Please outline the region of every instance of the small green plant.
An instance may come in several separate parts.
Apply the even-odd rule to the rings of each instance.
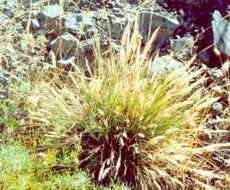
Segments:
[[[32,175],[32,161],[29,154],[25,151],[25,149],[18,145],[5,145],[7,146],[2,145],[0,148],[0,161],[1,159],[0,166],[0,185],[3,189],[12,190],[21,189],[19,190],[24,190],[28,188],[33,176]]]
[[[1,101],[0,102],[0,123],[2,126],[6,126],[10,128],[16,128],[20,125],[19,124],[17,120],[14,116],[14,114],[18,111],[18,107],[15,105],[10,105],[5,102]]]
[[[2,125],[9,129],[14,130],[22,126],[20,119],[25,119],[26,118],[22,118],[21,115],[26,115],[26,111],[24,106],[23,97],[29,89],[30,88],[29,83],[26,82],[22,80],[14,81],[9,79],[11,82],[12,83],[7,85],[9,86],[8,95],[10,97],[5,97],[4,99],[0,100],[0,125]]]
[[[64,173],[62,174],[52,173],[47,166],[43,164],[43,161],[31,156],[22,146],[14,144],[10,145],[2,145],[0,148],[0,188],[4,190],[25,190],[29,189],[34,190],[45,190],[43,189],[52,190],[62,189],[71,190],[109,190],[109,188],[96,187],[92,182],[89,176],[84,172],[75,170],[75,174]],[[126,190],[124,185],[113,184],[111,187],[114,190]],[[46,157],[50,157],[48,154]],[[50,160],[50,158],[45,158],[48,159]]]
[[[92,189],[92,184],[90,179],[84,172],[80,172],[76,174],[71,176],[72,175],[60,175],[56,176],[54,175],[50,177],[49,178],[45,183],[49,185],[48,189],[53,190],[61,189],[60,190],[64,189],[73,190],[88,190]],[[53,185],[51,187],[49,184],[49,183]]]

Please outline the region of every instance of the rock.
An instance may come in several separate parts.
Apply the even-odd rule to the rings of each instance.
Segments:
[[[161,48],[164,44],[169,39],[170,35],[172,35],[176,28],[180,25],[178,20],[174,17],[173,17],[169,14],[163,14],[152,12],[153,13],[147,12],[142,12],[139,14],[140,28],[140,32],[144,39],[144,41],[147,41],[153,32],[159,27],[160,27],[160,31],[158,33],[158,38],[154,41],[158,42],[155,44],[155,48]]]
[[[14,17],[16,13],[17,9],[17,1],[15,0],[0,0],[0,11],[4,13],[4,14],[10,18]]]
[[[128,16],[130,18],[134,18],[134,17],[127,13],[125,16],[123,11],[123,13],[118,12],[114,14],[115,13],[111,10],[107,11],[103,10],[98,10],[100,11],[95,11],[93,17],[94,19],[99,32],[100,33],[102,38],[106,38],[108,39],[112,38],[113,40],[120,41],[122,35],[126,24],[128,20]]]
[[[80,3],[79,4],[81,9],[84,8],[86,8],[92,10],[97,10],[101,8],[111,9],[120,4],[121,3],[125,3],[123,2],[127,3],[126,1],[122,0],[80,0]]]
[[[66,13],[64,17],[64,26],[66,29],[74,32],[79,30],[81,19],[82,21],[82,17],[80,16],[77,15],[79,14],[68,12],[70,13]]]
[[[10,23],[10,18],[4,14],[0,12],[0,24],[1,22],[0,29],[0,34],[1,36],[3,32],[3,28],[6,29],[7,29],[6,25],[7,27],[8,23]]]
[[[94,22],[91,16],[82,14],[78,14],[69,12],[64,17],[64,24],[63,24],[65,29],[70,32],[73,33],[77,34],[81,36],[84,36],[84,38],[91,38],[97,31],[96,27],[95,26]]]
[[[223,72],[221,72],[223,71],[217,68],[213,68],[212,70],[211,68],[211,75],[215,78],[220,78],[224,76]]]
[[[8,85],[7,79],[6,75],[5,77],[3,73],[0,73],[0,88],[5,87]]]
[[[128,3],[133,4],[138,4],[139,0],[128,0]]]
[[[93,38],[85,40],[84,40],[80,42],[81,44],[81,48],[86,50],[91,48],[95,45],[96,41],[96,39],[91,39]]]
[[[67,59],[62,59],[57,62],[58,64],[63,65],[73,65],[75,61],[75,57],[71,57]]]
[[[82,8],[86,8],[93,9],[94,8],[96,4],[96,0],[90,0],[92,1],[88,0],[80,0],[80,3],[79,3],[81,10]]]
[[[95,53],[94,50],[96,49],[94,49],[97,39],[95,38],[90,38],[92,39],[87,39],[80,42],[80,49],[81,47],[80,52],[82,53],[78,54],[77,60],[78,58],[78,62],[81,62],[83,65],[84,63],[85,65],[86,59],[89,64],[90,64],[95,60],[94,53]]]
[[[67,32],[62,35],[58,37],[50,43],[51,47],[58,59],[67,59],[76,55],[79,50],[80,46],[80,43],[78,39],[71,34]]]
[[[111,38],[115,40],[120,40],[122,35],[124,31],[126,20],[123,18],[119,18],[118,17],[114,18],[114,19],[110,21],[111,33]]]
[[[194,46],[194,43],[193,36],[189,35],[186,36],[182,38],[172,39],[170,41],[170,45],[171,49],[176,57],[180,59],[189,58],[192,54]]]
[[[68,63],[73,60],[73,58],[74,56],[78,63],[79,62],[84,64],[86,58],[89,62],[91,62],[93,55],[93,48],[95,44],[96,39],[94,38],[88,39],[81,41],[71,34],[67,32],[64,33],[64,34],[58,37],[50,43],[51,47],[51,48],[56,56],[57,60],[61,60],[58,62],[63,63]]]
[[[49,5],[45,6],[42,10],[37,16],[37,17],[42,28],[46,29],[47,30],[52,30],[56,31],[59,30],[60,21],[62,16],[63,16],[63,11],[64,11],[62,6],[57,4],[52,4],[54,5]]]
[[[184,18],[186,21],[190,20],[191,22],[199,27],[203,27],[205,28],[209,26],[212,19],[212,14],[214,10],[218,10],[222,12],[220,13],[226,14],[226,11],[229,4],[229,0],[156,0],[159,1],[165,1],[163,2],[167,4],[167,7],[171,9],[176,9],[179,13],[182,9],[185,14],[184,13]]]
[[[19,3],[25,8],[29,8],[30,6],[30,4],[31,0],[18,0]],[[32,0],[32,4],[33,3],[37,1],[39,0]]]
[[[199,52],[198,56],[201,61],[201,62],[205,63],[209,63],[210,59],[210,55],[208,51],[204,51],[200,53]]]
[[[58,0],[49,0],[49,5],[58,4],[61,2],[61,4],[67,4],[72,0],[60,0],[62,1]]]
[[[222,71],[225,73],[223,74],[227,74],[230,73],[230,62],[228,59],[222,66]]]
[[[158,74],[170,71],[172,71],[182,66],[182,63],[179,62],[174,59],[172,59],[174,58],[168,55],[166,55],[158,58],[152,63],[151,70],[153,73]]]
[[[213,16],[212,27],[214,38],[214,44],[217,49],[224,54],[228,56],[230,56],[230,21],[227,20],[223,18],[219,11],[214,11]]]
[[[43,10],[41,11],[42,17],[43,15],[46,19],[50,20],[55,19],[61,16],[62,16],[63,12],[63,8],[62,6],[57,4],[52,4],[54,5],[49,5],[43,8]]]
[[[58,60],[57,62],[57,66],[66,70],[67,71],[73,71],[75,67],[75,65],[76,57],[70,57],[70,58]]]
[[[0,100],[2,99],[3,101],[6,97],[7,99],[9,88],[9,79],[8,81],[9,76],[5,75],[4,73],[0,73]]]
[[[212,105],[212,109],[216,112],[221,113],[223,112],[224,108],[222,104],[218,102],[217,102]]]
[[[181,26],[176,30],[175,35],[185,36],[183,35],[189,32],[189,33],[196,37],[196,51],[198,52],[200,60],[205,63],[210,67],[219,67],[226,59],[222,54],[221,57],[214,52],[212,48],[205,49],[213,44],[213,32],[209,30],[203,30],[209,28],[210,24],[213,20],[212,15],[215,10],[218,10],[224,16],[228,14],[228,8],[230,4],[230,0],[157,0],[158,3],[169,10],[176,10],[180,18]],[[205,50],[205,53],[202,52]]]
[[[32,29],[36,29],[35,30],[40,28],[41,27],[39,22],[37,18],[33,18],[35,19],[31,19],[31,25]]]

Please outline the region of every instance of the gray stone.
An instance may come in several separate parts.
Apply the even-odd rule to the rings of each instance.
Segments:
[[[230,60],[228,60],[222,65],[222,69],[223,73],[227,74],[230,73]]]
[[[63,14],[63,8],[62,6],[57,4],[52,4],[54,5],[49,5],[45,6],[42,10],[37,16],[37,17],[42,28],[46,29],[51,30],[57,31],[59,29],[60,21],[61,18]]]
[[[85,63],[85,59],[87,59],[88,62],[91,63],[95,60],[94,53],[94,49],[97,39],[93,38],[89,39],[87,39],[80,42],[80,52],[82,53],[78,54],[78,62],[80,59],[80,62]]]
[[[83,35],[87,38],[89,38],[93,36],[96,32],[97,30],[95,26],[94,22],[91,16],[82,14],[78,14],[69,12],[69,13],[66,14],[64,18],[64,27],[66,30],[76,34]]]
[[[52,4],[54,5],[49,5],[45,6],[41,12],[42,15],[47,19],[55,19],[61,16],[63,12],[63,8],[62,6],[57,4]]]
[[[4,14],[10,18],[14,17],[16,13],[17,9],[17,0],[0,0],[0,11],[4,13]]]
[[[40,1],[38,0],[17,0],[18,4],[19,2],[20,4],[21,5],[25,8],[29,8],[30,6],[30,2],[34,3]]]
[[[80,43],[78,39],[71,34],[67,32],[65,33],[57,38],[58,39],[53,40],[50,45],[51,45],[52,49],[59,60],[60,59],[67,59],[76,55],[79,50],[80,46]]]
[[[62,59],[58,61],[58,64],[65,65],[70,65],[74,64],[75,60],[75,57],[71,57],[67,59]]]
[[[219,11],[214,11],[213,16],[212,26],[214,37],[214,44],[217,49],[224,54],[228,56],[230,56],[230,21],[227,20],[223,18]]]
[[[223,71],[217,68],[213,68],[211,71],[211,75],[215,78],[220,78],[224,76],[223,72],[221,72]]]
[[[7,28],[5,27],[9,24],[7,23],[10,23],[10,18],[4,14],[0,13],[0,24],[1,22],[0,27],[0,35],[2,31],[1,32],[2,28]]]
[[[35,19],[31,19],[32,28],[35,29],[39,29],[40,28],[40,24],[37,18],[33,18]]]
[[[121,12],[114,13],[113,10],[107,10],[109,11],[101,10],[95,11],[93,17],[95,21],[96,24],[95,24],[100,34],[103,39],[111,40],[111,38],[116,41],[119,42],[123,33],[124,29],[128,22],[134,20],[135,16],[134,17],[134,13],[132,13],[132,9],[128,9],[130,10],[128,12],[123,11],[122,7],[120,11]]]
[[[60,0],[49,0],[49,3],[50,5],[55,4],[59,4],[60,3]],[[63,4],[67,3],[72,0],[61,0],[62,3],[63,1]]]
[[[82,19],[82,17],[79,17],[78,14],[74,13],[72,13],[68,12],[70,13],[66,13],[64,17],[64,27],[68,30],[74,31],[74,32],[79,30],[80,27],[80,23]]]
[[[92,55],[91,51],[92,51],[95,44],[96,39],[90,38],[92,39],[88,39],[81,41],[79,41],[76,37],[71,34],[67,32],[64,33],[64,34],[60,36],[56,39],[52,41],[50,45],[51,45],[52,49],[56,56],[58,60],[62,60],[63,64],[64,63],[66,63],[70,61],[71,59],[69,58],[75,57],[79,62],[79,60],[83,62],[84,62],[85,58],[90,60]],[[64,59],[66,61],[64,62],[63,61]]]
[[[156,61],[152,63],[151,70],[153,73],[158,74],[164,73],[170,71],[172,71],[182,66],[182,63],[179,62],[175,60],[172,56],[166,55],[161,57],[160,57],[155,60]]]
[[[114,18],[116,19],[112,19],[114,20],[110,22],[111,31],[111,35],[112,39],[119,40],[120,40],[122,35],[125,28],[125,24],[126,20],[123,18]]]
[[[81,48],[83,49],[87,49],[91,48],[95,45],[96,41],[97,40],[93,38],[92,40],[92,38],[90,39],[84,40],[80,42]]]
[[[224,109],[223,105],[221,103],[217,102],[213,104],[212,107],[213,110],[219,113],[222,113]]]
[[[160,27],[160,30],[158,34],[158,38],[155,40],[156,44],[155,43],[155,48],[159,48],[169,39],[170,35],[172,35],[175,30],[180,24],[178,20],[174,17],[169,14],[163,14],[152,12],[141,12],[139,16],[140,28],[140,32],[143,37],[145,41],[147,41],[153,32],[159,27]]]
[[[204,63],[209,63],[210,59],[210,55],[209,55],[208,51],[204,51],[200,53],[199,52],[198,56],[200,60]]]
[[[182,38],[175,39],[171,39],[170,41],[170,45],[171,49],[176,57],[181,59],[185,58],[189,58],[192,54],[194,45],[193,36],[189,35],[186,36]]]
[[[96,28],[95,27],[94,22],[91,16],[83,15],[82,14],[82,19],[81,26],[83,29],[83,31],[87,36],[92,34],[92,33],[96,32]]]

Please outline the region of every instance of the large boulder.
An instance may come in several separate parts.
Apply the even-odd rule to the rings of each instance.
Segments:
[[[56,57],[57,63],[64,65],[69,65],[71,61],[71,64],[76,61],[76,63],[79,63],[83,65],[87,60],[90,64],[93,60],[93,51],[96,39],[88,39],[80,41],[80,40],[73,35],[67,32],[63,33],[65,34],[59,36],[54,40],[50,43],[52,51],[53,51]]]
[[[10,18],[14,17],[17,11],[17,1],[15,0],[0,0],[0,12],[2,12],[7,16]]]
[[[139,15],[140,28],[140,32],[144,39],[144,41],[147,41],[150,37],[153,32],[159,27],[160,27],[160,31],[158,32],[158,36],[156,40],[155,48],[160,48],[168,41],[170,36],[173,34],[176,29],[176,28],[180,26],[180,24],[176,17],[169,14],[152,12],[141,12]]]
[[[82,13],[80,14],[69,12],[67,12],[64,17],[63,26],[64,27],[66,31],[73,33],[79,36],[79,37],[87,39],[93,37],[93,35],[97,33],[97,30],[93,19],[91,15]]]
[[[189,59],[191,56],[193,52],[194,46],[194,41],[193,36],[189,35],[187,35],[181,38],[174,39],[170,39],[170,47],[175,56],[180,59]]]
[[[59,31],[60,29],[60,25],[62,17],[63,17],[64,11],[62,6],[58,4],[51,4],[53,5],[49,5],[45,6],[37,16],[37,18],[41,27],[42,28],[46,30],[50,30]]]
[[[154,61],[151,66],[151,69],[152,73],[157,74],[161,74],[166,72],[170,72],[182,66],[182,63],[176,60],[171,56],[169,55],[164,55],[166,56],[162,56],[154,60]]]
[[[223,18],[219,11],[215,11],[213,14],[212,28],[214,37],[214,44],[217,49],[222,53],[228,56],[230,56],[230,21],[227,20]]]
[[[76,37],[71,34],[67,32],[60,36],[59,36],[54,40],[50,43],[52,49],[58,59],[66,59],[70,57],[72,57],[76,55],[80,48],[80,42]]]

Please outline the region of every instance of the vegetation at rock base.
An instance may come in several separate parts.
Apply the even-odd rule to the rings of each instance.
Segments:
[[[94,26],[94,21],[90,15],[95,9],[100,16],[103,8],[106,14],[114,14],[110,21],[112,26],[120,15],[109,7],[114,7],[123,10],[121,6],[108,1],[95,4],[93,2],[63,1],[57,2],[37,1],[27,5],[24,1],[17,1],[17,6],[4,0],[0,1],[0,17],[4,22],[0,23],[0,171],[0,190],[135,190],[220,189],[224,190],[230,188],[229,159],[230,141],[229,137],[230,109],[229,60],[225,61],[218,69],[205,67],[193,52],[193,36],[189,36],[189,51],[183,46],[185,54],[178,53],[178,40],[172,40],[177,49],[178,56],[175,52],[162,56],[162,52],[154,49],[157,43],[165,44],[159,36],[164,30],[169,37],[177,24],[168,22],[165,29],[157,28],[145,39],[138,16],[129,22],[125,21],[126,27],[119,23],[119,27],[108,36],[97,35],[97,31],[102,34],[101,25]],[[133,0],[132,5],[137,13],[153,2],[147,1],[139,3]],[[154,18],[161,20],[162,16],[154,13]],[[30,15],[24,10],[30,5]],[[114,40],[121,30],[123,35]],[[228,21],[224,19],[224,25],[229,25]],[[220,15],[220,21],[225,18]],[[181,43],[188,38],[184,37]],[[19,7],[24,3],[24,8]],[[106,45],[103,40],[108,40]]]

